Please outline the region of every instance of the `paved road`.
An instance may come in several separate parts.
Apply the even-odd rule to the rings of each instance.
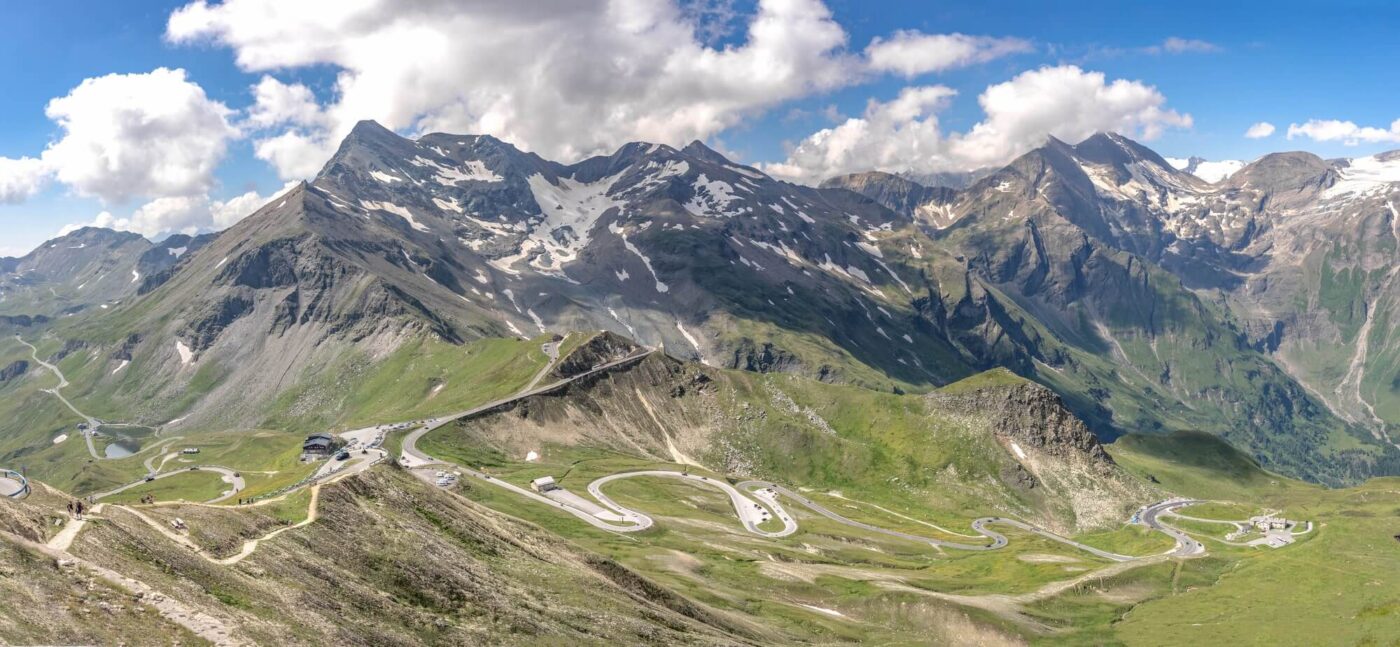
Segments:
[[[639,352],[622,359],[607,363],[575,376],[541,387],[533,386],[546,372],[553,362],[543,368],[532,383],[514,395],[461,412],[428,420],[426,424],[406,435],[402,443],[402,458],[405,465],[411,468],[416,468],[442,463],[417,449],[416,444],[424,435],[453,421],[480,413],[518,400],[548,392],[575,381],[592,376],[615,367],[639,360],[655,351],[648,349],[644,349]],[[557,345],[553,352],[557,354]]]
[[[22,339],[19,335],[14,335],[17,341],[31,350],[31,355],[34,361],[51,372],[58,378],[59,382],[57,386],[51,389],[43,389],[44,391],[53,395],[75,414],[84,419],[88,427],[84,435],[89,453],[94,459],[101,459],[105,458],[97,453],[92,438],[92,434],[102,424],[98,420],[80,411],[62,394],[60,390],[70,385],[58,367],[43,360],[37,354],[37,348]]]
[[[19,335],[15,335],[15,339],[31,350],[31,355],[34,361],[54,374],[59,379],[59,384],[51,389],[42,389],[56,397],[75,414],[85,421],[88,428],[83,434],[87,449],[92,459],[105,460],[110,458],[97,452],[93,438],[95,433],[104,423],[100,420],[81,411],[61,393],[61,389],[66,388],[70,384],[62,372],[56,365],[46,362],[37,355],[37,348],[22,339]],[[123,423],[105,423],[109,426],[142,426]]]
[[[721,481],[674,471],[651,470],[613,474],[596,480],[587,486],[589,494],[621,518],[620,522],[601,518],[588,511],[472,469],[443,462],[417,449],[416,443],[422,436],[450,422],[541,393],[646,356],[649,350],[600,366],[582,374],[539,388],[534,387],[557,358],[558,344],[545,344],[550,361],[520,393],[467,411],[433,419],[405,436],[402,446],[402,462],[425,480],[431,482],[431,466],[451,466],[463,474],[569,513],[598,528],[616,532],[637,532],[651,527],[655,523],[649,516],[616,503],[601,491],[601,486],[614,480],[642,476],[682,478],[714,485],[729,495],[740,521],[749,532],[772,538],[788,536],[797,531],[797,524],[778,501],[778,495],[786,496],[828,519],[863,530],[946,548],[981,551],[1000,549],[1008,544],[1007,537],[987,527],[994,524],[1013,526],[1113,561],[1130,561],[1138,558],[1095,548],[1021,521],[996,517],[983,517],[972,522],[973,529],[991,542],[986,544],[971,544],[930,538],[882,528],[847,518],[790,489],[766,481],[743,481],[736,488]],[[1169,501],[1148,506],[1142,518],[1147,525],[1176,539],[1177,545],[1170,555],[1189,556],[1204,553],[1204,547],[1181,532],[1156,522],[1157,513],[1193,503],[1189,501]],[[785,525],[781,531],[766,531],[758,528],[765,515],[778,517]],[[745,490],[755,498],[745,496]]]
[[[239,472],[226,467],[201,465],[197,467],[196,471],[220,474],[224,482],[232,485],[231,489],[217,497],[204,503],[215,503],[230,498],[245,488],[245,481]],[[143,479],[127,484],[106,492],[94,495],[95,499],[106,498],[145,484],[151,482],[189,472],[189,468],[170,472],[156,473],[151,481]]]
[[[740,521],[748,532],[770,538],[781,538],[792,534],[798,530],[797,524],[772,496],[746,496],[741,490],[721,480],[698,475],[668,470],[643,470],[613,474],[594,480],[587,487],[588,493],[608,507],[629,519],[647,518],[647,527],[651,525],[649,517],[642,513],[628,509],[609,498],[601,490],[602,486],[615,480],[645,476],[681,479],[716,487],[728,495]],[[776,518],[783,522],[783,529],[776,531],[761,530],[758,526],[772,518]]]
[[[796,501],[812,511],[835,522],[872,532],[937,546],[966,550],[992,550],[1006,545],[1006,538],[994,532],[987,532],[979,528],[978,531],[993,540],[993,544],[967,544],[929,538],[879,527],[847,518],[798,493],[780,485],[769,482],[751,480],[739,483],[739,488],[750,491],[765,489],[770,490]]]
[[[1122,555],[1093,547],[1019,520],[996,517],[982,517],[971,522],[972,529],[990,541],[984,544],[971,544],[926,537],[889,529],[850,519],[790,489],[770,482],[753,480],[740,482],[736,487],[718,479],[670,470],[643,470],[619,473],[601,477],[588,484],[587,492],[613,515],[610,519],[568,503],[510,483],[476,470],[458,467],[462,474],[569,513],[595,527],[613,532],[632,533],[653,527],[654,521],[650,516],[617,503],[602,491],[602,486],[620,479],[640,477],[679,478],[716,487],[729,495],[737,516],[747,531],[768,538],[786,537],[796,532],[799,526],[778,500],[779,496],[787,497],[820,515],[841,524],[875,533],[944,548],[975,551],[998,550],[1010,544],[1006,536],[990,528],[993,524],[1011,526],[1115,562],[1122,562],[1161,557],[1161,555],[1141,556]],[[1155,518],[1159,513],[1198,502],[1175,500],[1150,505],[1143,514],[1143,523],[1178,540],[1177,546],[1165,555],[1177,557],[1188,557],[1204,553],[1204,546],[1172,528],[1160,524]],[[774,517],[783,522],[783,529],[775,531],[762,530],[759,525]],[[414,472],[431,483],[431,469],[420,468]]]
[[[1024,530],[1113,561],[1126,561],[1137,558],[1100,550],[1019,520],[996,517],[985,517],[974,520],[971,525],[974,530],[991,542],[986,544],[972,544],[925,537],[899,531],[887,529],[847,518],[798,493],[777,484],[761,481],[744,481],[738,486],[746,490],[767,489],[794,500],[816,513],[838,523],[872,532],[946,548],[977,551],[997,550],[1009,544],[1008,539],[1003,535],[989,528],[991,524],[1007,525]]]
[[[557,342],[552,341],[544,343],[541,348],[547,357],[547,362],[536,374],[523,390],[527,391],[536,387],[558,360],[559,352],[561,346],[568,338],[572,333],[568,333]]]
[[[1141,521],[1147,526],[1174,538],[1177,543],[1176,547],[1167,554],[1178,557],[1187,557],[1205,554],[1205,546],[1182,531],[1162,523],[1158,518],[1162,514],[1171,512],[1182,507],[1205,502],[1200,500],[1180,499],[1172,499],[1147,506],[1140,514]]]

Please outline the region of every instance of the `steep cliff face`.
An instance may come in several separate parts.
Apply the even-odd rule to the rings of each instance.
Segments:
[[[936,392],[927,396],[939,408],[969,415],[978,414],[989,416],[992,431],[1000,438],[1024,448],[1034,448],[1054,457],[1069,460],[1080,460],[1107,471],[1115,464],[1091,430],[1066,407],[1062,399],[1050,389],[1031,382],[1020,382],[979,388],[968,391]]]
[[[1006,486],[1021,491],[1026,498],[1039,503],[1035,509],[1045,524],[1065,532],[1112,526],[1122,521],[1133,507],[1162,494],[1119,468],[1087,425],[1070,411],[1058,395],[1046,387],[1021,379],[1005,369],[995,369],[924,396],[932,410],[981,421],[1015,462],[1004,464],[997,475]]]
[[[595,367],[624,358],[636,352],[639,348],[636,343],[624,337],[610,332],[604,331],[591,336],[583,343],[561,358],[551,373],[555,378],[568,378],[588,371]]]

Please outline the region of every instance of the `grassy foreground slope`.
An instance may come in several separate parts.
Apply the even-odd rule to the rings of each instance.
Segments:
[[[1163,437],[1125,437],[1108,448],[1128,470],[1158,478],[1167,488],[1185,495],[1218,499],[1250,508],[1279,510],[1291,518],[1315,521],[1314,535],[1284,549],[1236,551],[1210,541],[1207,545],[1229,563],[1210,586],[1176,586],[1171,595],[1139,604],[1113,625],[1114,637],[1129,645],[1212,644],[1227,639],[1234,644],[1275,644],[1300,641],[1318,644],[1357,645],[1394,645],[1400,635],[1400,543],[1394,536],[1400,532],[1400,479],[1374,479],[1356,487],[1330,490],[1264,472],[1251,460],[1210,436],[1179,434]]]

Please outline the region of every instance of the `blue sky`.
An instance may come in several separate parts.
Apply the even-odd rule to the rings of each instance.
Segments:
[[[375,118],[406,134],[437,129],[493,131],[555,158],[598,152],[632,139],[703,139],[774,174],[801,180],[862,164],[894,170],[936,170],[1001,161],[1046,134],[1078,133],[1099,123],[1121,123],[1165,156],[1247,160],[1275,150],[1308,150],[1326,156],[1357,156],[1400,147],[1400,135],[1388,129],[1400,116],[1400,89],[1394,78],[1400,8],[1391,3],[1170,3],[884,2],[849,0],[686,0],[679,9],[654,11],[569,0],[568,10],[507,1],[474,13],[467,3],[449,15],[401,16],[388,4],[373,18],[334,15],[336,2],[308,16],[285,3],[244,0],[206,6],[179,29],[167,23],[186,2],[21,3],[7,8],[0,25],[0,185],[3,256],[23,253],[70,224],[100,222],[153,235],[224,226],[296,178],[310,175],[354,118]],[[979,36],[977,60],[938,65],[901,55],[911,74],[880,67],[867,47],[876,39],[894,42],[902,32],[909,42],[952,33]],[[1041,115],[1021,112],[1055,90],[1022,74],[1058,69],[1074,82],[1131,83],[1135,98],[1108,106],[1061,101]],[[760,13],[805,38],[819,32],[834,40],[797,45],[780,38],[761,55],[785,57],[800,71],[780,76],[745,66],[745,50],[760,49],[747,27]],[[136,102],[124,116],[163,113],[171,145],[107,118],[114,104]],[[633,79],[612,85],[617,75],[601,75],[595,89],[580,81],[605,63],[581,64],[579,53],[607,50]],[[1288,138],[1288,126],[1333,119],[1372,131],[1318,130]],[[695,24],[692,50],[677,49],[678,66],[647,67]],[[32,160],[32,186],[7,182],[5,160]],[[978,97],[1000,83],[1008,93],[995,119],[979,104]],[[914,116],[898,116],[896,99],[909,88],[925,88]],[[64,114],[81,133],[73,134],[45,111],[51,100],[71,95]],[[634,13],[646,14],[658,27],[641,37],[619,28]],[[921,138],[941,141],[918,149],[932,156],[916,157],[884,140]],[[252,86],[273,79],[265,88],[301,101],[257,103]],[[729,51],[734,59],[684,72],[700,54]],[[164,75],[132,93],[123,88],[160,68],[185,71],[182,77]],[[92,149],[127,161],[109,170],[82,157]],[[1270,137],[1249,140],[1243,133],[1258,121],[1277,127]],[[267,11],[288,11],[271,34],[256,19]],[[860,120],[819,142],[811,136],[850,118]],[[847,137],[852,149],[834,162],[829,141]],[[180,168],[136,169],[143,159],[163,160]],[[968,134],[979,123],[997,125],[998,136]],[[129,75],[78,93],[85,80]],[[317,38],[307,26],[344,24]],[[672,118],[691,109],[705,117]],[[185,111],[164,116],[168,102]],[[616,112],[616,122],[590,120]],[[403,32],[377,30],[390,22]]]

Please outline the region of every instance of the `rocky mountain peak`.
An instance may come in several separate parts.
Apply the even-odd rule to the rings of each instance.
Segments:
[[[828,178],[819,185],[822,189],[847,189],[866,196],[897,213],[906,214],[913,214],[921,208],[933,204],[941,205],[950,202],[958,194],[955,189],[944,187],[929,187],[902,176],[878,171],[862,172]]]
[[[1263,191],[1295,191],[1305,187],[1317,187],[1324,188],[1336,180],[1335,167],[1313,153],[1296,151],[1268,154],[1242,168],[1229,179],[1229,186],[1239,188],[1249,187]]]
[[[726,164],[730,163],[726,157],[709,147],[699,140],[695,140],[682,149],[682,152],[693,157],[713,163],[720,164]]]
[[[1055,457],[1082,459],[1105,466],[1113,464],[1113,460],[1104,450],[1098,439],[1085,423],[1073,414],[1055,392],[1039,384],[1022,378],[1005,369],[995,369],[948,386],[925,397],[942,409],[971,414],[992,413],[992,430],[999,436],[1024,448],[1035,448]]]
[[[1177,172],[1168,162],[1154,151],[1132,140],[1115,133],[1100,133],[1094,135],[1073,147],[1074,153],[1080,160],[1094,163],[1125,167],[1135,162],[1144,162],[1155,166],[1168,173]]]

